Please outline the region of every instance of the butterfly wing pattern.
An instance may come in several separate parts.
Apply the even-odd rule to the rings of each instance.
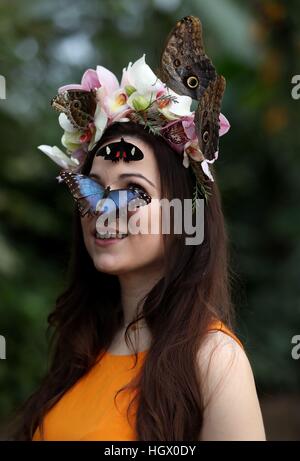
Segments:
[[[126,162],[129,162],[133,160],[140,160],[144,158],[143,152],[136,146],[126,141],[121,136],[121,141],[111,143],[102,147],[96,152],[95,156],[103,156],[105,160],[110,160],[114,162],[117,162],[122,159]]]
[[[77,204],[79,211],[83,218],[86,214],[96,214],[96,208],[99,201],[102,200],[105,195],[105,189],[96,181],[84,175],[64,170],[60,173],[61,180],[65,182],[69,189],[74,199]]]
[[[81,130],[87,130],[89,123],[93,122],[94,118],[94,114],[96,109],[96,98],[94,90],[89,91],[75,90],[66,90],[61,93],[59,93],[51,100],[51,104],[53,108],[59,112],[65,113],[69,120],[76,129]]]
[[[205,53],[202,34],[202,26],[199,18],[192,16],[188,16],[178,21],[166,40],[166,44],[161,56],[160,74],[163,82],[174,91],[179,94],[189,96],[193,99],[199,100],[208,86],[210,82],[216,78],[216,71],[214,66],[209,58]]]
[[[203,95],[196,110],[195,117],[195,125],[200,148],[205,158],[211,160],[214,158],[219,148],[219,117],[221,109],[221,103],[224,92],[225,92],[226,82],[224,76],[217,76],[216,80],[212,81]]]
[[[195,125],[200,149],[205,159],[210,160],[216,157],[218,151],[220,122],[219,120],[222,98],[225,90],[226,82],[224,77],[218,75],[212,62],[205,52],[202,34],[202,25],[199,18],[192,16],[187,16],[178,22],[168,36],[165,47],[162,53],[161,58],[159,73],[163,82],[172,89],[179,94],[189,96],[193,99],[198,101],[198,105],[195,113]],[[207,182],[199,163],[190,157],[190,163],[195,174],[199,184]]]
[[[110,190],[110,186],[103,188],[98,182],[91,178],[82,174],[72,172],[67,170],[62,170],[59,176],[60,180],[66,183],[78,207],[80,213],[83,218],[86,215],[97,215],[101,213],[106,213],[106,215],[117,212],[122,209],[127,208],[130,203],[135,206],[138,207],[146,205],[151,202],[151,197],[141,190],[135,187],[131,187],[127,189]]]

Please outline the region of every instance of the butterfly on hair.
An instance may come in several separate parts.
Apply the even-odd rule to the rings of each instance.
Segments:
[[[57,94],[54,98],[51,99],[51,106],[57,111],[65,114],[71,123],[76,129],[85,131],[94,120],[94,115],[97,103],[95,90],[86,91],[82,90],[73,90],[69,89]]]
[[[220,124],[219,119],[221,108],[221,102],[226,86],[226,81],[224,77],[219,74],[216,79],[210,83],[202,97],[195,112],[195,117],[194,119],[196,132],[199,144],[199,148],[206,159],[213,160],[218,155],[219,145],[219,134]]]
[[[161,55],[160,66],[158,73],[162,81],[169,87],[178,94],[190,96],[192,99],[199,100],[211,81],[215,80],[217,76],[216,70],[210,59],[205,53],[202,32],[202,25],[199,17],[190,16],[186,16],[178,22],[167,37],[166,43]]]
[[[212,62],[205,52],[202,34],[202,25],[199,17],[187,16],[180,20],[171,31],[167,39],[166,44],[162,52],[159,73],[163,82],[174,91],[181,95],[189,96],[199,102],[195,114],[194,121],[199,147],[205,159],[210,160],[215,159],[218,154],[221,104],[226,85],[226,81],[224,77],[217,74],[216,70]],[[196,168],[195,162],[190,162],[192,167],[199,178],[199,168]],[[176,143],[176,133],[173,135],[171,131],[169,134],[171,140]]]

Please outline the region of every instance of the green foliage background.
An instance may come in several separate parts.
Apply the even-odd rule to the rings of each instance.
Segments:
[[[0,175],[0,334],[6,337],[7,359],[0,362],[0,422],[4,420],[37,386],[46,368],[47,347],[46,336],[47,317],[63,285],[69,252],[71,201],[66,191],[57,186],[56,178],[58,168],[36,148],[39,144],[60,145],[61,132],[57,122],[57,115],[50,107],[49,101],[56,93],[58,87],[66,83],[79,82],[85,69],[100,64],[114,71],[120,79],[123,67],[145,54],[147,61],[155,71],[158,65],[162,44],[175,21],[188,14],[198,15],[202,19],[206,49],[215,62],[218,72],[226,76],[227,86],[222,111],[230,120],[231,130],[221,141],[221,153],[215,169],[222,193],[232,252],[232,265],[235,275],[235,294],[239,332],[252,362],[260,394],[299,391],[300,375],[300,362],[291,358],[291,338],[300,332],[300,246],[299,181],[300,151],[299,121],[300,101],[291,97],[291,76],[300,73],[300,3],[295,1],[179,0],[51,0],[2,0],[0,7],[0,74],[6,77],[7,98],[0,101],[1,162]]]

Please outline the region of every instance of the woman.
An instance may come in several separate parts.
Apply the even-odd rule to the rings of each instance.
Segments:
[[[73,247],[68,287],[58,298],[54,311],[49,315],[49,324],[54,327],[53,353],[49,370],[40,387],[25,404],[14,437],[18,440],[114,440],[183,441],[210,440],[266,440],[252,371],[244,347],[233,332],[233,314],[228,285],[227,242],[218,189],[209,167],[218,158],[218,139],[229,127],[220,109],[226,79],[218,75],[210,59],[204,53],[200,19],[189,16],[178,22],[168,39],[161,61],[162,82],[145,63],[145,56],[124,69],[120,86],[114,74],[101,66],[86,71],[80,84],[62,86],[51,104],[61,113],[58,121],[65,131],[62,142],[67,149],[67,156],[56,147],[40,146],[42,150],[65,170],[57,179],[66,182],[79,207],[75,211]],[[204,237],[197,245],[186,244],[186,228],[178,233],[171,222],[170,233],[163,230],[164,221],[158,202],[163,199],[195,202],[199,192],[205,198],[203,219]],[[105,225],[102,219],[110,196],[118,209],[113,224]],[[120,234],[116,240],[106,240],[102,234],[107,230]],[[122,206],[115,193],[125,189],[126,198]],[[130,210],[131,198],[141,200],[138,207]],[[199,102],[195,113],[190,110],[192,98]],[[128,225],[133,220],[141,232],[133,232]],[[126,218],[120,213],[128,206]]]
[[[41,434],[36,425],[44,420],[45,440],[265,440],[265,434],[251,367],[243,347],[231,329],[233,315],[228,289],[228,282],[225,231],[218,190],[214,181],[206,210],[204,240],[201,245],[185,245],[184,239],[162,234],[145,234],[129,235],[115,244],[100,246],[95,236],[96,216],[81,217],[75,209],[75,234],[69,286],[58,299],[55,309],[49,316],[49,323],[55,327],[55,346],[50,369],[39,390],[33,394],[26,406],[16,434],[16,439],[41,440]],[[126,187],[133,183],[155,198],[182,199],[192,197],[194,180],[190,170],[183,168],[179,157],[162,138],[153,135],[137,124],[116,122],[109,126],[99,142],[87,158],[82,169],[83,175],[97,175],[103,186],[110,183],[117,188]],[[138,162],[112,164],[94,153],[101,147],[122,137],[142,149],[144,158]],[[138,328],[135,332],[129,328],[135,318],[138,305],[144,317],[143,323],[137,322]],[[136,393],[130,394],[129,390],[121,391],[114,400],[116,392],[131,381]],[[127,172],[142,175],[148,180],[136,176],[119,177]],[[152,206],[152,202],[137,212],[144,213]],[[129,396],[139,396],[130,405]],[[157,210],[153,210],[155,219],[160,219]],[[130,413],[133,407],[137,414]]]

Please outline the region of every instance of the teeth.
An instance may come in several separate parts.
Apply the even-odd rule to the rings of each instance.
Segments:
[[[129,234],[119,233],[112,233],[108,232],[108,231],[104,233],[100,233],[96,231],[96,237],[102,239],[117,238],[121,239],[126,237]]]

